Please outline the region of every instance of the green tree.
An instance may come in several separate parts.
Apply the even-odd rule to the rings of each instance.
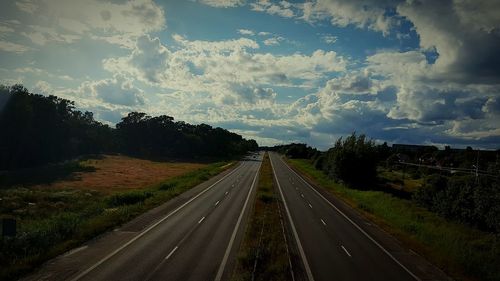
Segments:
[[[326,152],[323,168],[326,174],[334,179],[342,181],[352,186],[368,188],[366,187],[371,184],[375,183],[376,179],[377,151],[376,147],[373,141],[367,139],[365,135],[357,136],[354,132],[353,134],[344,139],[340,138],[336,141],[335,146]]]
[[[0,115],[0,130],[2,134],[0,141],[0,169],[10,169],[28,167],[69,159],[82,154],[106,152],[112,146],[110,142],[112,133],[109,127],[94,120],[90,112],[83,113],[75,109],[74,102],[53,96],[46,96],[29,93],[27,89],[20,85],[15,85],[11,87],[0,87],[0,94],[1,108]]]

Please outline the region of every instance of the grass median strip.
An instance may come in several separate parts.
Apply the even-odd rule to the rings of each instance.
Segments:
[[[292,280],[290,273],[289,260],[286,241],[283,232],[280,215],[279,204],[274,190],[273,181],[273,175],[268,155],[266,152],[260,171],[256,199],[252,215],[247,226],[244,238],[238,252],[236,264],[231,279],[236,281],[251,280]]]
[[[401,199],[380,191],[367,191],[351,189],[328,178],[322,171],[315,169],[310,161],[302,159],[287,159],[289,163],[314,182],[336,195],[353,207],[359,210],[369,218],[411,248],[422,254],[439,267],[458,280],[500,280],[500,272],[498,268],[500,261],[500,240],[497,235],[480,231],[458,223],[451,222],[418,206],[410,200]]]
[[[227,162],[219,162],[204,166],[146,187],[139,187],[133,190],[115,191],[111,193],[103,191],[76,189],[18,187],[0,190],[0,197],[2,204],[0,210],[2,216],[17,218],[18,229],[16,237],[5,237],[0,240],[0,280],[13,280],[49,259],[61,254],[106,231],[112,229],[161,204],[216,175],[229,167]],[[26,208],[19,208],[26,204]]]

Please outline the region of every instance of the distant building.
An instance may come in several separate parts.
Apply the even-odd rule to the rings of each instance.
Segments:
[[[438,148],[434,146],[425,145],[421,145],[401,144],[393,144],[392,147],[393,150],[398,151],[409,151],[413,152],[426,151],[436,151],[439,149]]]

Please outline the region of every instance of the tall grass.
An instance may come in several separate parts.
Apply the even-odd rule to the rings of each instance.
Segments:
[[[108,230],[116,227],[130,220],[144,212],[165,202],[228,168],[227,162],[219,162],[140,190],[135,190],[106,195],[94,191],[15,188],[0,190],[0,217],[15,217],[18,222],[18,232],[16,236],[0,239],[0,280],[13,280],[49,259],[54,257]]]
[[[154,196],[154,193],[150,191],[130,191],[132,192],[121,193],[115,194],[109,197],[107,201],[107,204],[111,207],[116,207],[125,205],[129,205],[136,204],[142,202],[143,202],[148,198]]]
[[[315,169],[308,160],[292,159],[288,162],[318,184],[344,200],[352,206],[361,210],[370,218],[409,246],[426,257],[453,277],[460,280],[467,280],[471,278],[483,280],[500,280],[500,235],[491,233],[483,232],[468,226],[448,221],[441,217],[418,206],[410,200],[401,199],[380,191],[363,191],[348,188],[331,180],[320,171]]]

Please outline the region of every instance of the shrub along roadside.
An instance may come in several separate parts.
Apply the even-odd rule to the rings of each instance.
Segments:
[[[378,191],[366,191],[348,188],[329,179],[322,171],[316,170],[311,161],[300,159],[292,159],[287,161],[319,185],[325,188],[345,201],[352,206],[360,210],[368,217],[408,246],[426,256],[429,260],[455,278],[462,280],[467,280],[471,278],[477,278],[481,280],[500,280],[500,272],[497,267],[500,262],[500,237],[494,234],[483,232],[461,224],[450,222],[439,216],[416,205],[413,201],[397,198],[386,193]]]
[[[73,190],[64,191],[34,190],[23,188],[15,188],[2,191],[2,201],[30,198],[30,202],[48,202],[55,200],[62,204],[47,205],[46,208],[61,208],[57,215],[39,216],[18,221],[18,233],[15,237],[0,239],[0,280],[13,280],[44,262],[110,229],[114,228],[155,207],[218,174],[229,167],[228,162],[218,162],[144,189],[118,193],[106,196],[96,193]],[[8,210],[2,206],[1,213],[6,214]],[[37,197],[45,196],[44,200],[36,200]],[[62,201],[67,201],[71,203],[64,205]]]
[[[367,184],[374,184],[376,181],[377,151],[374,141],[367,139],[365,135],[357,135],[354,133],[344,139],[340,138],[336,141],[335,145],[326,152],[320,165],[317,160],[314,166],[322,166],[323,171],[331,178],[345,183],[353,187],[360,188]]]
[[[288,260],[287,245],[283,233],[280,215],[279,204],[274,191],[273,180],[273,175],[269,160],[268,154],[266,153],[260,170],[260,174],[257,189],[256,199],[252,215],[247,226],[244,238],[238,251],[236,265],[230,280],[291,280],[290,271]]]
[[[500,178],[482,177],[475,178],[473,175],[461,175],[445,176],[436,174],[428,176],[423,187],[417,190],[413,195],[413,199],[420,205],[448,219],[471,225],[479,229],[489,231],[495,232],[500,234]]]

